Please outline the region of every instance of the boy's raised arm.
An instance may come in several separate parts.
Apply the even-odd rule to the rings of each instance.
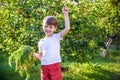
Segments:
[[[64,8],[62,9],[65,19],[65,27],[60,33],[61,38],[62,37],[69,32],[70,28],[70,24],[68,12],[68,8]]]

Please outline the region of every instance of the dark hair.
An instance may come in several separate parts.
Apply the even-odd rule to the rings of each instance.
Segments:
[[[58,23],[57,20],[54,16],[46,16],[43,20],[43,26],[45,24],[50,25],[54,25],[56,28]]]

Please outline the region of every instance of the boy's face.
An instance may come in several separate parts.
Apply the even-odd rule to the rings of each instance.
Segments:
[[[46,36],[51,36],[56,30],[58,28],[53,25],[49,25],[45,24],[43,27],[44,33],[45,31]]]

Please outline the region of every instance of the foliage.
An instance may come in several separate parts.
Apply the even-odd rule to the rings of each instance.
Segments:
[[[30,76],[30,69],[32,69],[34,65],[35,62],[33,61],[35,61],[33,55],[34,49],[32,47],[25,45],[22,46],[17,50],[12,53],[9,58],[9,65],[12,67],[13,60],[15,63],[15,71],[20,72],[18,73],[22,76],[26,75],[27,76],[26,80],[28,80]]]
[[[69,8],[69,12],[71,28],[70,32],[65,36],[63,41],[61,43],[61,53],[63,61],[69,61],[82,62],[80,63],[86,62],[93,58],[95,57],[93,56],[99,55],[104,48],[104,45],[109,36],[112,36],[116,34],[120,29],[119,17],[120,15],[119,13],[120,9],[120,4],[119,0],[48,0],[0,0],[0,56],[2,56],[1,60],[6,59],[6,60],[8,59],[4,57],[12,56],[12,53],[17,50],[20,46],[24,45],[28,45],[34,48],[36,52],[38,51],[37,44],[39,40],[39,39],[43,38],[44,34],[42,28],[42,21],[45,16],[52,15],[56,16],[58,20],[58,30],[57,32],[61,31],[64,27],[64,18],[63,14],[61,10],[64,6]],[[17,59],[18,58],[14,59],[19,62],[19,58]],[[18,57],[22,57],[22,53],[21,55],[17,56]],[[23,57],[22,60],[24,60]]]
[[[19,73],[14,71],[14,67],[11,68],[8,64],[9,63],[4,63],[0,64],[0,79],[3,80],[25,80],[26,78],[26,76],[22,77]],[[40,72],[39,68],[40,70],[40,65],[39,65],[35,67],[30,70],[30,74],[31,74],[29,79],[27,80],[40,80]],[[12,65],[15,66],[15,64]],[[6,77],[6,75],[7,75],[7,76]]]
[[[56,32],[58,32],[64,28],[64,18],[62,13],[61,10],[64,6],[68,7],[70,11],[69,14],[70,18],[71,28],[70,32],[66,36],[61,44],[62,49],[61,50],[62,56],[64,61],[74,60],[80,62],[88,61],[95,55],[99,53],[100,53],[102,47],[107,39],[109,35],[113,35],[117,32],[119,31],[119,17],[118,19],[119,13],[119,8],[118,8],[120,5],[118,0],[104,0],[88,1],[90,0],[77,1],[77,5],[74,1],[65,1],[57,0],[53,2],[52,0],[49,1],[45,0],[36,0],[38,1],[30,0],[9,0],[5,1],[1,1],[1,5],[0,10],[1,8],[0,14],[3,16],[0,16],[0,17],[2,21],[0,21],[0,30],[1,42],[0,46],[2,53],[6,52],[10,54],[17,49],[18,49],[19,46],[24,45],[29,45],[35,48],[36,52],[38,50],[36,46],[39,40],[39,39],[43,38],[44,34],[42,30],[42,21],[45,16],[49,15],[53,15],[57,17],[59,24],[58,23],[59,30]]]

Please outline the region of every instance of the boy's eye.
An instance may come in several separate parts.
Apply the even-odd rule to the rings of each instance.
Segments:
[[[46,25],[43,27],[52,29],[54,27]]]
[[[49,27],[52,28],[52,26]]]
[[[46,29],[48,26],[45,26]]]

